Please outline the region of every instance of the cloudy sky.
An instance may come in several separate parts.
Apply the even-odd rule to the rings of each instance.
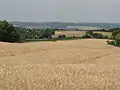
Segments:
[[[0,20],[18,21],[35,21],[39,22],[44,21],[55,21],[72,22],[76,21],[87,22],[120,22],[120,0],[0,0]]]

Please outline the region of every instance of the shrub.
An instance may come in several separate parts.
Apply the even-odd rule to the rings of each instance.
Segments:
[[[86,33],[92,36],[93,36],[93,31],[89,30],[91,31],[87,31]]]
[[[113,38],[115,39],[116,35],[120,33],[120,30],[114,30],[112,33]]]
[[[63,34],[61,36],[61,34],[57,37],[60,38],[65,38],[67,36]]]
[[[110,41],[108,41],[106,42],[110,45],[118,46],[119,48],[120,44],[120,33],[116,35],[114,40]]]
[[[63,34],[62,33],[62,38],[65,38],[67,36]]]
[[[108,36],[104,36],[104,39],[109,39],[109,37]]]
[[[58,37],[58,38],[62,38],[61,33]]]
[[[93,31],[87,31],[83,37],[84,38],[92,38],[93,36]]]
[[[99,39],[103,39],[105,37],[100,33],[94,33],[93,36],[94,38]]]
[[[116,35],[115,38],[116,46],[120,46],[120,33]]]
[[[108,46],[109,45],[113,45],[116,46],[116,45],[115,41],[107,41]]]
[[[82,38],[93,38],[89,35],[85,34]]]

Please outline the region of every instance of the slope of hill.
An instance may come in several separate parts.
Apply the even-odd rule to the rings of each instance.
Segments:
[[[62,41],[54,42],[45,42],[27,43],[23,43],[19,44],[15,43],[14,44],[6,43],[0,43],[0,88],[2,90],[10,90],[8,89],[15,90],[67,90],[119,90],[120,88],[120,57],[119,52],[120,54],[120,49],[116,47],[106,45],[106,40],[85,39],[87,40]]]

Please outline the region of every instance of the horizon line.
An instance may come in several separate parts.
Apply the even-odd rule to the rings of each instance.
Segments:
[[[9,22],[20,22],[33,23],[56,23],[54,22],[59,23],[120,23],[120,22],[96,22],[92,21],[94,22],[90,21],[20,21],[16,20],[18,21],[12,20],[8,21],[10,20],[6,20]]]

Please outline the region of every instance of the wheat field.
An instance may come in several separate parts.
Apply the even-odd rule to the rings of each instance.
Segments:
[[[120,49],[116,47],[110,46],[106,44],[106,40],[92,39],[87,39],[83,40],[64,41],[50,42],[45,42],[23,43],[20,44],[16,43],[11,43],[13,44],[0,42],[0,90],[120,90]]]
[[[65,34],[67,38],[68,37],[74,37],[72,36],[79,37],[83,37],[81,36],[85,35],[86,31],[73,31],[67,30],[69,31],[65,30],[58,30],[60,31],[55,31],[55,35],[53,35],[53,37],[57,37],[61,34]]]
[[[55,35],[53,35],[53,37],[57,37],[61,34],[65,34],[67,38],[68,37],[73,37],[73,36],[77,37],[81,37],[85,35],[86,31],[73,31],[67,30],[69,31],[65,30],[58,30],[60,31],[55,31]],[[102,32],[98,31],[94,31],[94,33],[100,33],[104,35],[104,36],[108,36],[111,37],[112,33],[110,32],[104,32],[100,31]]]

